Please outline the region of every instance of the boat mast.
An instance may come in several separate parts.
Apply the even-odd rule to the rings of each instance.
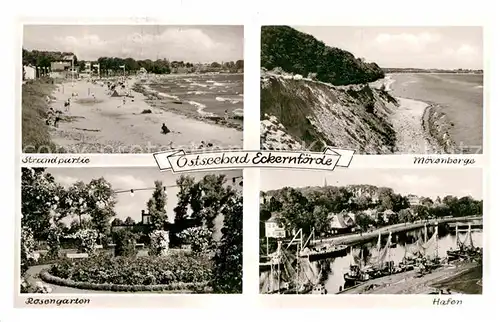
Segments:
[[[455,228],[456,232],[455,231],[456,235],[456,246],[458,250],[460,248],[459,237],[458,226],[458,222],[456,225],[456,230]]]
[[[424,243],[428,242],[427,241],[427,226],[425,222],[424,224]]]
[[[436,259],[439,259],[439,246],[438,229],[438,223],[436,220],[436,230],[435,234],[436,248]]]

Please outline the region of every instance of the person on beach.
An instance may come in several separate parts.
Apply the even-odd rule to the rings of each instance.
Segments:
[[[170,133],[170,131],[166,125],[164,124],[166,123],[163,123],[161,128],[162,130],[162,134],[166,134]]]
[[[225,110],[225,116],[224,114],[225,121],[228,121],[229,116],[228,115],[228,110]]]
[[[60,119],[61,121],[61,112],[59,111],[57,111],[55,117],[54,123],[54,127],[56,127],[57,129]]]
[[[68,112],[69,112],[70,104],[71,100],[70,102],[70,98],[69,97],[65,103],[64,102],[65,111]]]

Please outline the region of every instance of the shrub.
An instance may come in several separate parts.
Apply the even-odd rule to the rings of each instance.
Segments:
[[[136,239],[135,235],[131,230],[127,229],[122,229],[114,232],[113,238],[115,243],[115,256],[134,256],[137,254],[136,245]]]
[[[112,257],[108,255],[100,254],[96,256],[76,261],[64,260],[52,266],[48,272],[52,275],[58,278],[67,279],[76,282],[80,282],[96,284],[137,285],[161,285],[165,284],[174,285],[178,283],[199,283],[211,280],[212,274],[212,262],[208,257],[187,255],[183,253],[178,253],[167,256],[157,257]]]
[[[96,251],[97,243],[98,233],[96,230],[90,229],[82,229],[67,237],[71,238],[75,238],[77,240],[78,244],[79,251],[90,254],[91,255]]]
[[[165,255],[168,250],[169,244],[169,236],[167,231],[157,230],[156,230],[151,233],[150,238],[149,255],[156,256]]]
[[[31,229],[27,227],[23,227],[21,233],[21,275],[25,273],[29,267],[35,260],[34,249],[35,251],[35,241],[33,237],[33,233]]]

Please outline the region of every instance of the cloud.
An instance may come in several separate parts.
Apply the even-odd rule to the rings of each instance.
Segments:
[[[384,179],[384,183],[398,192],[405,194],[413,193],[421,195],[426,195],[427,192],[431,192],[431,190],[433,194],[435,190],[441,186],[441,181],[438,177],[432,176],[425,176],[409,174],[399,176],[391,175],[386,175]]]
[[[434,33],[425,32],[417,34],[403,33],[395,34],[383,33],[379,34],[375,37],[374,42],[376,45],[383,46],[388,49],[395,49],[397,50],[402,49],[406,50],[410,49],[420,51],[425,49],[428,45],[436,43],[441,40],[441,35]]]
[[[134,189],[152,187],[154,183],[143,180],[132,175],[111,175],[106,177],[106,180],[112,184],[113,189]]]
[[[101,56],[116,57],[124,57],[128,56],[138,59],[146,59],[167,58],[173,60],[196,61],[211,61],[232,60],[241,59],[243,49],[240,43],[225,43],[216,41],[201,29],[195,28],[186,28],[180,29],[169,28],[158,34],[141,34],[137,32],[109,39],[102,39],[99,35],[93,34],[89,34],[78,37],[73,36],[59,37],[55,37],[54,42],[52,46],[64,51],[72,51],[80,58],[86,60],[95,60]]]
[[[59,176],[56,175],[54,176],[57,182],[66,187],[68,187],[79,181],[79,179],[75,177],[67,176],[63,175]]]

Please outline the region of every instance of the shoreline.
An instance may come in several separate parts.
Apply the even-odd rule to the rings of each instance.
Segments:
[[[399,141],[401,152],[410,153],[452,154],[456,152],[456,146],[449,133],[449,129],[452,125],[441,110],[437,104],[423,100],[417,100],[410,98],[399,96],[393,96],[398,100],[400,108],[403,108],[407,115],[401,115],[402,110],[394,110],[395,116],[392,121],[393,125],[399,128],[395,130],[400,136]],[[388,93],[392,92],[391,86],[396,81],[388,74],[384,79],[383,83]],[[407,126],[413,122],[413,130]],[[417,125],[416,118],[418,112],[419,120]],[[415,142],[420,140],[420,143]]]
[[[235,114],[226,120],[223,116],[219,116],[209,112],[204,112],[205,105],[192,101],[184,101],[175,96],[160,92],[152,88],[151,85],[157,85],[151,82],[142,84],[140,80],[136,80],[132,86],[133,90],[146,96],[145,100],[151,107],[174,113],[207,123],[224,127],[235,129],[239,131],[243,131],[243,110],[240,116]],[[190,109],[181,108],[185,103],[197,108],[196,112]],[[184,76],[190,74],[182,74]]]

